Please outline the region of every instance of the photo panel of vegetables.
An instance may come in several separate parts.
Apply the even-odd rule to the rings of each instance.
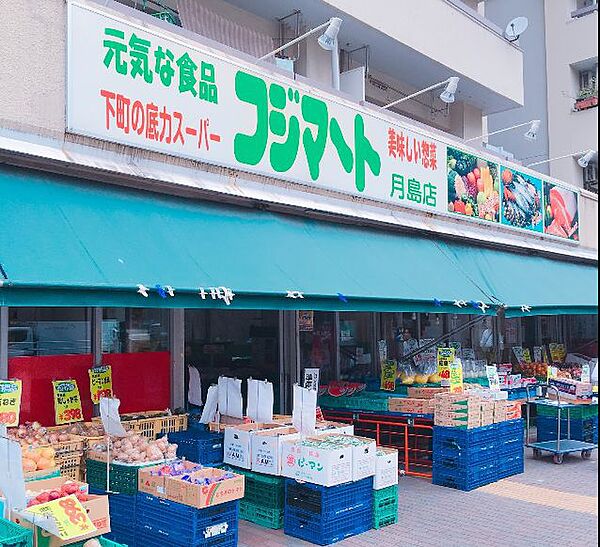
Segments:
[[[514,169],[501,166],[502,206],[501,223],[506,225],[538,232],[543,232],[543,204],[542,181],[535,177],[520,172]]]
[[[544,233],[576,241],[579,241],[578,195],[578,193],[574,191],[544,180]]]
[[[499,216],[500,202],[498,165],[485,159],[476,156],[453,148],[448,146],[447,151],[448,211],[454,213],[493,222],[499,222]]]

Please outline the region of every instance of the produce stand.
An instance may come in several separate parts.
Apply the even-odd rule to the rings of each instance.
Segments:
[[[575,404],[561,402],[560,397],[560,392],[556,387],[549,385],[540,386],[542,390],[546,390],[550,389],[555,392],[556,400],[552,401],[547,398],[539,399],[532,399],[530,396],[530,391],[527,387],[527,407],[526,430],[526,446],[533,449],[533,455],[537,458],[541,457],[543,452],[550,452],[553,456],[553,460],[555,464],[562,464],[564,459],[565,454],[580,452],[583,459],[590,459],[593,450],[598,448],[597,443],[591,443],[583,441],[571,439],[570,424],[571,424],[570,415],[571,410],[579,406]],[[556,440],[537,442],[530,442],[530,409],[532,405],[539,405],[554,406],[557,410],[557,436]],[[566,410],[567,418],[567,435],[565,440],[561,436],[561,427],[562,423],[561,416],[563,410]]]

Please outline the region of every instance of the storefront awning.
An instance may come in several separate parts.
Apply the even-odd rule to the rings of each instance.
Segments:
[[[270,213],[262,210],[240,208],[146,193],[19,169],[3,168],[0,172],[0,258],[4,279],[0,292],[0,305],[23,306],[132,306],[155,307],[225,307],[225,303],[199,297],[199,287],[229,286],[236,294],[232,306],[238,308],[391,311],[417,311],[479,313],[472,306],[457,308],[454,301],[483,302],[489,305],[507,304],[509,313],[519,313],[522,305],[531,306],[531,313],[597,313],[597,268],[425,238]],[[173,286],[176,296],[162,298],[154,286]],[[147,298],[137,293],[138,283],[151,289]],[[304,298],[286,298],[287,291],[303,291]]]

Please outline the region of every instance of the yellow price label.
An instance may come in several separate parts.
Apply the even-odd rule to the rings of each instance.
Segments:
[[[456,353],[455,348],[451,347],[448,348],[444,347],[439,347],[437,350],[437,366],[438,374],[441,380],[441,385],[444,387],[448,387],[450,384],[450,367],[451,363],[455,360]]]
[[[449,377],[450,391],[452,393],[463,393],[463,371],[461,359],[457,359],[450,364],[450,379]]]
[[[111,366],[107,365],[96,367],[89,370],[90,386],[91,399],[94,404],[99,404],[101,397],[113,397],[112,378],[112,371]]]
[[[52,518],[56,524],[56,531],[59,538],[64,541],[71,540],[95,532],[97,529],[90,519],[85,509],[75,495],[71,495],[66,497],[57,499],[43,504],[33,506],[28,508],[27,512],[38,515]]]
[[[530,349],[528,348],[524,348],[523,351],[523,358],[525,362],[529,364],[532,363],[532,359]]]
[[[386,360],[381,363],[381,381],[380,386],[381,390],[390,391],[394,391],[395,387],[397,372],[397,365],[396,361],[390,360]]]
[[[21,380],[0,380],[0,423],[9,427],[19,426],[19,421],[22,391],[22,384]]]
[[[80,395],[76,380],[59,380],[53,382],[55,414],[55,424],[59,425],[71,423],[79,421],[83,421],[83,416]]]

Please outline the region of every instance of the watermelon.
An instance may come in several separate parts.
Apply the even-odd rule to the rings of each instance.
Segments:
[[[326,393],[327,393],[328,386],[326,385],[320,385],[318,389],[318,396],[322,396]]]
[[[349,396],[353,395],[356,391],[356,389],[355,384],[348,384],[346,387],[346,391],[345,396]]]
[[[345,395],[347,390],[347,388],[336,383],[330,383],[327,389],[328,394],[333,397],[340,397]]]

